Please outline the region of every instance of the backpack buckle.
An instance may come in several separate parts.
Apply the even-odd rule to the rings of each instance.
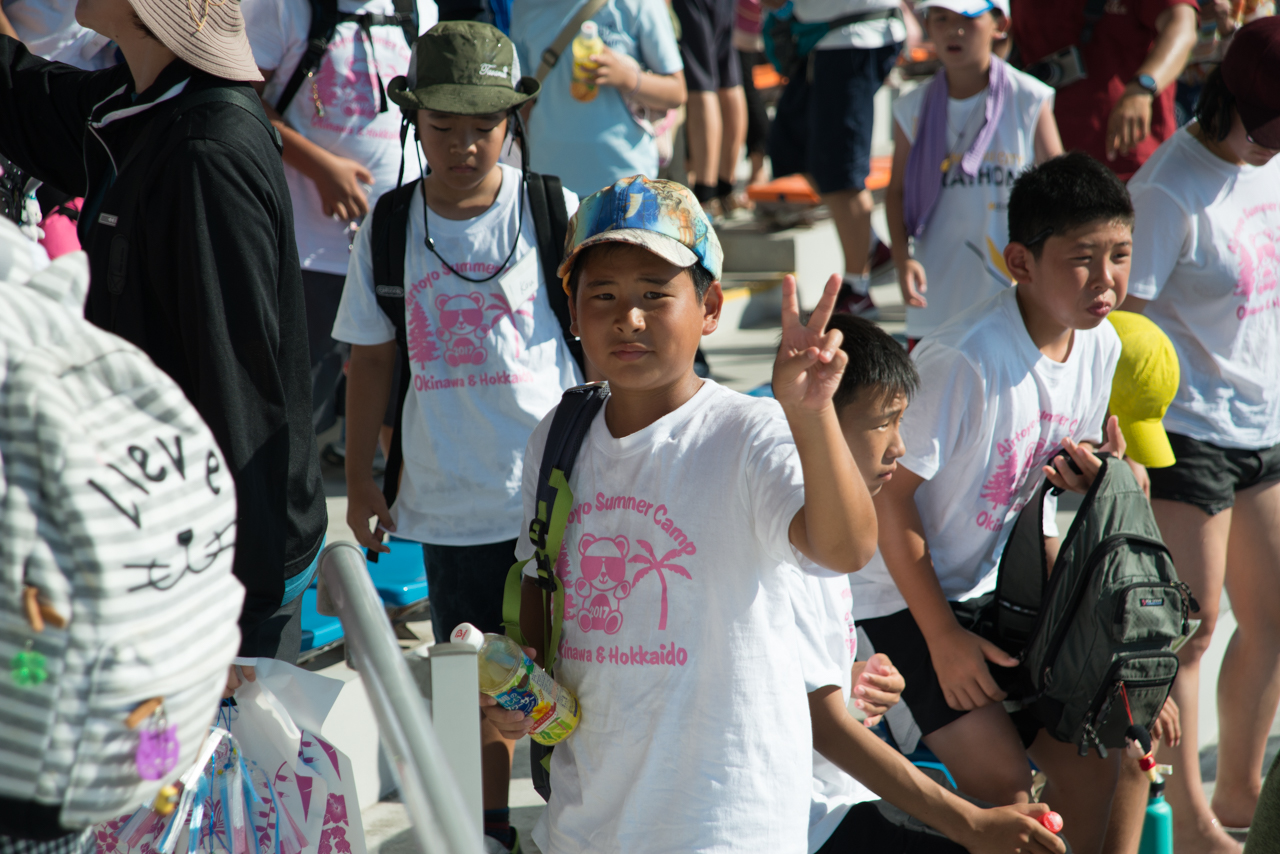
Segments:
[[[556,588],[555,578],[552,575],[553,568],[550,558],[543,550],[539,549],[535,554],[534,558],[538,571],[535,582],[540,589],[547,592],[554,592]]]
[[[536,549],[540,550],[545,549],[546,543],[546,536],[549,530],[549,521],[538,517],[531,520],[529,530],[530,538]]]

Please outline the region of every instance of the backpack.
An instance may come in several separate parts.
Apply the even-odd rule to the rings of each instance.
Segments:
[[[530,522],[529,536],[535,550],[533,559],[537,569],[537,584],[542,590],[542,611],[545,615],[543,667],[553,677],[564,614],[564,583],[555,569],[561,555],[563,538],[574,497],[568,483],[580,448],[596,416],[607,401],[610,394],[608,383],[589,383],[566,390],[552,420],[544,448],[539,472],[535,502],[536,515]],[[515,562],[509,571],[503,597],[503,623],[506,634],[523,646],[530,646],[520,627],[523,570],[529,560]],[[549,762],[553,747],[530,741],[532,778],[535,789],[546,801],[550,796]]]
[[[338,25],[345,22],[355,22],[368,36],[372,26],[398,26],[402,28],[408,47],[412,50],[418,37],[415,0],[394,0],[395,14],[390,16],[373,13],[338,13],[338,0],[310,0],[311,16],[306,49],[297,67],[282,91],[276,103],[276,111],[282,116],[306,79],[312,77],[320,66]],[[380,103],[379,112],[387,112],[388,105],[384,86],[379,75],[375,74],[379,87]]]
[[[793,5],[789,3],[781,8],[768,11],[762,29],[766,57],[779,73],[785,77],[792,78],[801,73],[803,61],[813,49],[829,32],[855,23],[901,17],[902,13],[898,8],[873,10],[850,14],[827,21],[805,23],[795,19]]]
[[[24,804],[18,836],[46,838],[130,813],[190,767],[214,717],[239,640],[237,625],[244,590],[232,573],[236,512],[235,487],[216,441],[180,388],[137,347],[88,323],[78,314],[89,279],[83,253],[69,253],[28,279],[13,269],[0,271],[0,561],[0,658],[6,671],[0,683],[0,794]],[[148,743],[171,726],[179,742],[168,771],[153,769],[162,779],[144,779],[138,764]],[[15,226],[0,220],[0,245],[22,240]],[[160,697],[164,718],[145,718]]]
[[[1048,571],[1042,532],[1044,500],[1052,485],[1046,481],[1016,519],[1000,563],[996,590],[979,600],[974,630],[1019,659],[1020,665],[997,674],[1003,688],[1032,712],[1056,740],[1078,744],[1082,756],[1093,746],[1105,757],[1108,749],[1125,747],[1125,730],[1134,723],[1150,728],[1167,698],[1178,669],[1175,646],[1189,634],[1189,611],[1199,611],[1187,585],[1179,581],[1169,552],[1160,535],[1148,501],[1127,464],[1104,453],[1099,472],[1064,540],[1051,575]]]
[[[399,383],[395,393],[396,406],[392,440],[385,471],[383,493],[389,508],[397,496],[403,457],[401,433],[404,407],[412,377],[406,329],[404,275],[410,203],[421,178],[387,192],[378,199],[371,216],[374,286],[377,304],[395,328],[400,361]],[[563,251],[569,218],[559,177],[527,173],[526,187],[548,299],[561,327],[563,337],[573,358],[585,374],[585,363],[580,342],[571,334],[568,298],[562,288],[554,286],[561,280],[556,273]],[[378,563],[378,552],[370,550],[368,561]]]

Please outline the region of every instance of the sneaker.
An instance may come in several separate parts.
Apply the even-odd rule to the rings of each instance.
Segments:
[[[879,316],[879,310],[875,305],[870,294],[858,295],[849,287],[845,285],[838,296],[834,312],[846,313],[872,320],[877,320]]]
[[[869,268],[870,272],[873,276],[887,265],[892,264],[892,255],[891,248],[883,242],[877,240],[875,246],[870,254],[869,261]]]
[[[484,837],[485,854],[521,854],[522,850],[518,831],[512,828],[512,847],[508,848],[499,840],[492,836],[486,834]]]

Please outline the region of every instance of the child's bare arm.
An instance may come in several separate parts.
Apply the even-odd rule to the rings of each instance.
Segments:
[[[1063,153],[1063,146],[1051,103],[1046,102],[1043,106],[1037,122],[1034,134],[1034,147],[1036,164],[1040,164]]]
[[[850,573],[862,568],[874,554],[876,547],[876,520],[870,494],[843,437],[832,399],[849,356],[840,348],[840,330],[823,331],[831,315],[842,279],[832,275],[807,325],[800,325],[796,280],[788,275],[783,283],[782,340],[773,373],[773,392],[786,414],[797,448],[804,474],[805,503],[792,520],[789,531],[791,544],[809,559],[834,571]]]
[[[375,516],[384,530],[395,531],[384,496],[373,478],[372,466],[379,433],[390,397],[397,350],[395,340],[377,345],[353,345],[347,379],[346,440],[345,468],[348,496],[347,522],[359,544],[378,552],[388,552],[389,548],[381,543],[381,535],[370,529],[370,519]]]
[[[911,306],[921,308],[928,306],[924,295],[927,290],[927,281],[923,266],[911,258],[908,235],[904,215],[904,201],[907,165],[911,146],[900,126],[894,122],[894,151],[891,176],[886,195],[886,212],[891,241],[891,251],[904,301]]]
[[[880,528],[880,550],[891,575],[926,640],[938,679],[948,705],[956,710],[972,710],[1004,699],[1005,693],[997,686],[986,665],[987,660],[1003,666],[1014,666],[1017,661],[990,642],[961,628],[956,620],[939,583],[925,539],[923,525],[914,501],[915,492],[925,480],[900,464],[894,478],[887,483],[875,500]]]
[[[1066,846],[1038,823],[1036,817],[1049,811],[1049,807],[1043,804],[1023,805],[984,810],[956,796],[924,775],[900,754],[848,715],[838,687],[827,686],[809,694],[814,747],[822,755],[886,800],[976,853],[1017,851],[1061,854]]]

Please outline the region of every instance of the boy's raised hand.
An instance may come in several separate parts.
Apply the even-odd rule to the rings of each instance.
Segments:
[[[829,407],[849,357],[840,348],[842,334],[839,330],[823,331],[833,312],[841,282],[840,275],[833,275],[827,283],[822,296],[807,325],[801,324],[795,276],[789,275],[783,279],[782,336],[773,371],[772,384],[774,396],[783,407],[819,412]]]
[[[1101,461],[1088,444],[1077,444],[1069,438],[1063,438],[1062,445],[1080,472],[1073,470],[1068,460],[1060,456],[1053,457],[1049,464],[1042,467],[1045,476],[1055,487],[1082,494],[1086,493],[1093,483],[1101,467]],[[1116,416],[1111,415],[1106,424],[1107,441],[1098,449],[1098,453],[1108,452],[1117,460],[1124,456],[1126,444]]]

